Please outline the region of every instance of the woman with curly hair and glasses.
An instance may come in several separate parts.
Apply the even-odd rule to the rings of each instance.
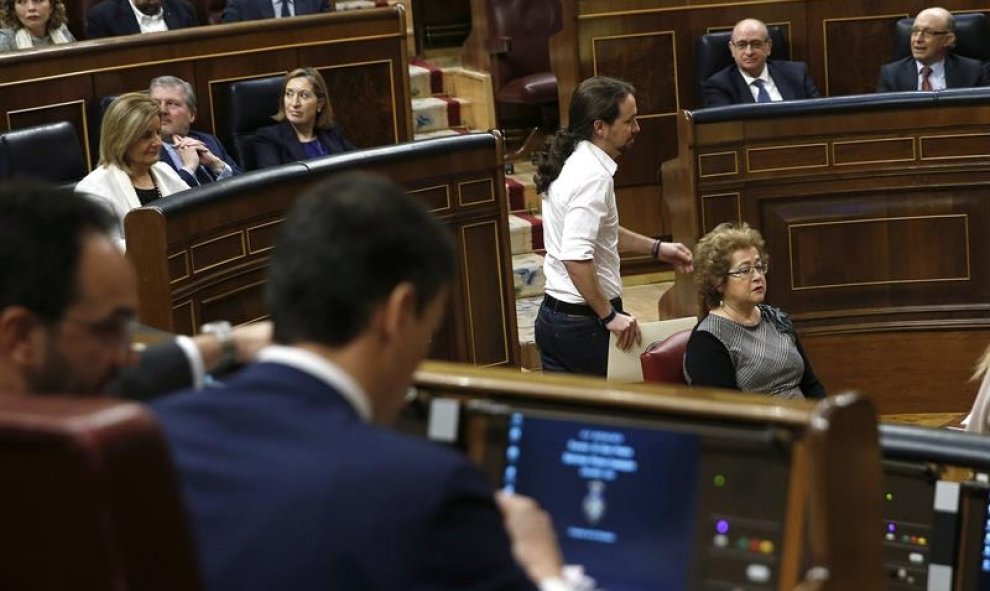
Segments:
[[[695,328],[689,340],[685,356],[685,376],[692,385],[727,388],[766,394],[783,399],[821,398],[825,396],[824,387],[815,375],[801,346],[793,325],[785,312],[764,303],[767,287],[766,278],[769,262],[763,238],[758,231],[746,225],[721,224],[701,239],[696,246],[694,258],[695,276],[708,314]]]
[[[7,51],[74,42],[75,38],[66,26],[67,19],[65,7],[62,0],[0,0],[0,42],[0,51]]]

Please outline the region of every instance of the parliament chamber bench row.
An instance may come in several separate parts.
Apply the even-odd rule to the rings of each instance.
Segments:
[[[904,426],[878,425],[871,404],[862,397],[844,393],[813,405],[703,389],[609,384],[598,379],[553,377],[427,361],[415,375],[418,396],[406,430],[463,450],[488,473],[493,484],[535,497],[551,515],[566,559],[579,564],[605,588],[688,590],[733,588],[791,591],[803,582],[823,591],[902,589],[975,590],[986,588],[988,486],[984,475],[990,466],[990,440],[981,436]],[[0,400],[0,445],[7,450],[2,478],[7,502],[0,508],[7,533],[17,539],[0,566],[0,585],[6,588],[200,589],[198,565],[168,452],[154,418],[138,404],[101,399],[40,397]]]
[[[194,128],[221,136],[228,149],[236,143],[231,121],[230,86],[237,84],[278,77],[298,67],[309,66],[321,71],[330,89],[335,118],[347,138],[358,147],[374,147],[412,140],[413,134],[404,10],[400,7],[341,12],[120,37],[0,54],[0,133],[64,121],[73,125],[88,171],[95,167],[103,99],[128,92],[147,90],[150,80],[168,74],[190,82],[199,100]],[[269,106],[256,105],[272,116],[278,108],[277,95]]]
[[[88,174],[86,151],[81,146],[80,140],[73,125],[67,121],[58,121],[0,133],[0,180],[20,177],[41,179],[56,183],[73,183],[80,180]],[[255,132],[260,128],[273,123],[273,116],[279,109],[283,76],[270,76],[231,82],[220,87],[213,96],[216,119],[216,134],[222,146],[226,147],[235,161],[245,170],[254,170],[258,168],[254,142]],[[103,114],[117,96],[107,96],[90,103],[88,117],[90,131],[88,152],[96,163],[99,153],[100,131]],[[39,158],[39,154],[45,154],[46,158]]]
[[[745,222],[760,230],[766,241],[772,271],[767,276],[767,300],[789,313],[798,328],[805,350],[828,391],[852,389],[868,395],[883,414],[966,411],[977,389],[967,378],[990,336],[990,255],[985,247],[990,238],[990,88],[835,97],[759,105],[740,105],[682,112],[677,116],[679,153],[662,167],[665,200],[669,207],[673,238],[690,246],[722,222]],[[690,277],[680,276],[660,302],[660,317],[696,316],[700,311],[696,288]]]

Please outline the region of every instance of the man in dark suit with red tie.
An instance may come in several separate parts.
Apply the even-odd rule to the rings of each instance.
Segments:
[[[762,102],[816,98],[819,94],[805,63],[789,61],[768,61],[772,48],[772,42],[765,24],[757,19],[745,19],[736,24],[733,30],[729,47],[735,63],[709,77],[703,84],[703,106],[709,107]]]
[[[990,79],[985,65],[981,61],[954,54],[950,52],[956,41],[953,16],[946,9],[939,7],[932,7],[919,12],[915,19],[911,34],[911,56],[890,63],[882,66],[876,92],[943,90],[947,88],[966,88],[990,85]]]

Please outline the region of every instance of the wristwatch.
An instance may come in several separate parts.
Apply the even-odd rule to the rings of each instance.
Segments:
[[[235,349],[232,332],[232,326],[230,322],[225,320],[220,320],[203,324],[200,328],[200,333],[212,335],[216,337],[220,344],[222,352],[222,358],[217,368],[217,372],[229,368],[234,365],[236,360]]]

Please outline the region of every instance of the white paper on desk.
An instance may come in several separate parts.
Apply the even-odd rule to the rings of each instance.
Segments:
[[[640,324],[642,339],[640,346],[634,346],[627,351],[620,350],[617,346],[617,338],[615,333],[610,333],[610,338],[607,373],[607,380],[619,382],[643,382],[643,377],[640,356],[652,343],[663,339],[677,332],[688,329],[692,329],[697,323],[697,317],[685,317],[669,320],[650,322]]]

